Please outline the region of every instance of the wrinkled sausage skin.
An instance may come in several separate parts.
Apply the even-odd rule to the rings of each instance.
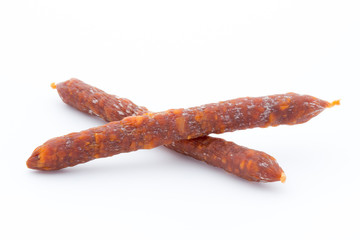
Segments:
[[[276,126],[282,124],[297,124],[306,122],[332,104],[311,96],[291,93],[268,96],[251,98],[241,98],[184,109],[171,109],[163,112],[153,113],[146,113],[140,116],[133,116],[127,117],[120,121],[111,122],[105,125],[51,139],[35,150],[27,163],[30,168],[45,170],[54,170],[79,164],[97,158],[110,156],[124,152],[134,151],[140,149],[148,149],[167,144],[177,141],[205,136],[211,133],[220,133],[258,127]]]
[[[225,140],[208,136],[198,138],[178,141],[165,146],[178,152],[198,160],[203,161],[210,165],[224,169],[228,172],[250,181],[270,182],[284,180],[285,176],[284,172],[273,157],[263,152],[247,148]],[[148,111],[145,107],[140,107],[127,99],[118,97],[107,93],[95,87],[89,85],[77,79],[73,79],[60,83],[54,86],[64,102],[73,107],[86,113],[97,116],[107,121],[117,121],[122,119],[127,116],[140,115]]]

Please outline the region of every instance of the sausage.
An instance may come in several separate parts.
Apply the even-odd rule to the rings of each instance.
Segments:
[[[120,121],[115,121],[101,126],[51,139],[35,149],[33,153],[27,162],[29,168],[44,170],[55,170],[79,164],[98,158],[106,157],[125,152],[134,151],[140,149],[150,149],[161,145],[170,144],[175,141],[200,137],[213,133],[220,133],[258,127],[277,126],[281,124],[286,124],[290,125],[304,123],[317,115],[325,109],[336,104],[327,102],[308,95],[301,95],[294,93],[288,93],[254,98],[241,98],[184,109],[173,109],[156,113],[146,113],[140,116],[133,116],[127,117]]]
[[[285,181],[286,177],[282,169],[273,157],[263,152],[250,149],[222,139],[208,136],[193,139],[177,141],[165,146],[180,153],[194,158],[216,167],[222,168],[228,172],[250,181],[262,182]],[[140,107],[127,99],[108,94],[100,89],[89,85],[77,79],[72,79],[53,86],[58,92],[62,100],[69,105],[83,112],[97,116],[107,121],[117,121],[122,119],[127,116],[131,116],[144,114],[148,110],[144,107]]]
[[[286,175],[285,174],[277,162],[275,158],[261,151],[259,151],[240,146],[232,142],[219,138],[206,136],[197,138],[189,140],[182,140],[174,142],[165,146],[185,155],[187,155],[199,160],[203,161],[213,166],[221,168],[228,172],[250,181],[263,182],[269,182],[280,181],[284,183],[286,179]]]
[[[77,79],[70,79],[70,80],[56,84],[51,84],[52,88],[57,89],[60,97],[65,103],[85,113],[97,116],[109,122],[122,120],[124,118],[130,116],[134,116],[141,115],[145,113],[149,112],[145,107],[139,106],[135,104],[131,101],[125,98],[121,98],[114,95],[109,94],[95,87],[89,85]]]

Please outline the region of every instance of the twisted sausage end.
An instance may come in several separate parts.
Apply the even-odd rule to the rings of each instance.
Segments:
[[[284,172],[282,172],[280,178],[281,183],[285,183],[286,179],[286,176]]]
[[[329,102],[327,107],[330,108],[337,105],[340,105],[340,100],[336,100],[330,103]]]

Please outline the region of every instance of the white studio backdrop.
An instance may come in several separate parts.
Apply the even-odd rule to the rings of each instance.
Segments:
[[[360,78],[360,1],[196,1],[5,1],[0,1],[0,70],[1,90],[0,99],[2,132],[0,142],[0,239],[196,239],[359,239],[360,192],[359,159],[358,149],[359,141],[358,82]],[[65,105],[49,83],[64,81],[74,76],[105,91],[129,99],[154,111],[193,106],[246,96],[259,96],[290,92],[309,94],[328,101],[341,99],[341,105],[325,111],[306,124],[226,133],[219,136],[241,145],[266,152],[275,157],[287,175],[287,183],[251,183],[200,162],[173,152],[163,147],[122,154],[55,172],[39,172],[27,169],[25,162],[35,148],[50,138],[100,125],[104,121],[79,112]]]

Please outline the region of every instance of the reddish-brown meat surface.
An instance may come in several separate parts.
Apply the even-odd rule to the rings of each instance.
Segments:
[[[257,127],[276,126],[280,124],[297,124],[306,122],[332,104],[308,95],[300,95],[293,93],[288,93],[269,96],[252,98],[241,98],[184,109],[173,109],[156,113],[146,113],[140,116],[132,116],[101,126],[55,138],[49,140],[35,150],[27,163],[28,167],[41,170],[54,170],[76,165],[97,158],[110,156],[120,153],[134,151],[140,149],[148,149],[182,140],[205,136],[211,133],[219,133]]]
[[[271,182],[274,181],[285,180],[285,174],[274,158],[266,153],[247,148],[225,140],[207,136],[198,138],[178,141],[165,146],[178,152],[183,154],[205,162],[216,167],[222,168],[231,173],[248,180],[253,181]],[[109,121],[116,121],[121,120],[127,116],[140,115],[147,112],[146,108],[138,106],[129,100],[124,98],[120,98],[114,95],[109,94],[95,87],[89,85],[77,79],[72,79],[53,86],[58,92],[64,102],[83,112],[97,116]]]

